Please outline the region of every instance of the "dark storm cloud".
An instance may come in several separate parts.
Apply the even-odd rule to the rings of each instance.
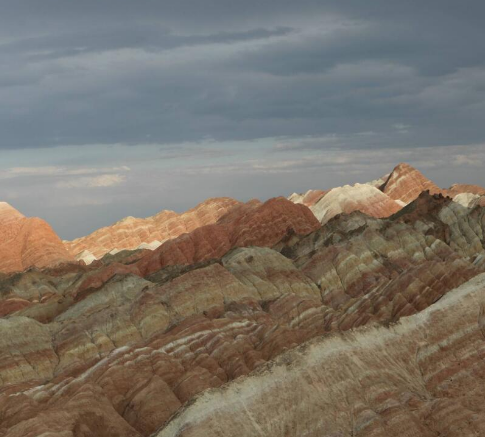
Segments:
[[[222,141],[281,136],[285,137],[339,135],[339,147],[396,147],[478,143],[484,140],[482,116],[485,108],[485,32],[482,23],[485,7],[480,0],[381,1],[262,1],[230,2],[226,0],[158,1],[109,0],[80,2],[19,0],[3,6],[0,21],[0,148],[30,148],[69,145],[154,142],[162,144],[210,139]],[[379,135],[357,141],[355,135],[369,130]],[[311,147],[328,147],[323,142]]]
[[[95,52],[101,52],[126,48],[138,48],[150,51],[171,50],[179,47],[212,44],[225,44],[256,39],[261,39],[288,34],[293,30],[287,27],[279,27],[275,29],[254,29],[238,32],[222,32],[206,35],[191,35],[187,36],[173,35],[167,31],[153,26],[142,26],[138,28],[101,30],[88,33],[82,32],[51,35],[40,37],[33,37],[4,44],[0,48],[0,55],[24,55],[27,61],[46,60],[80,55]]]

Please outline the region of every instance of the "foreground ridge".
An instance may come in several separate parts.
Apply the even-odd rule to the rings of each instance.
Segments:
[[[161,430],[154,437],[219,435],[312,436],[382,436],[386,435],[417,436],[456,435],[462,436],[483,435],[485,431],[485,412],[483,401],[485,362],[485,344],[483,340],[485,296],[485,273],[451,292],[436,304],[415,315],[401,319],[399,323],[390,327],[373,327],[316,339],[300,347],[282,354],[271,364],[262,366],[259,370],[222,387],[206,392],[184,408]],[[267,399],[278,399],[277,406]]]
[[[297,351],[287,364],[296,368],[295,385],[283,386],[280,377],[249,386],[261,413],[248,401],[248,415],[243,410],[233,416],[240,435],[254,435],[256,428],[266,435],[295,435],[321,430],[319,435],[387,435],[406,418],[428,433],[453,432],[457,418],[467,414],[480,431],[480,422],[462,408],[480,412],[473,396],[460,403],[461,392],[447,381],[438,395],[433,385],[422,387],[435,374],[460,375],[457,369],[470,369],[469,374],[480,375],[482,370],[471,351],[480,351],[479,343],[471,343],[471,349],[449,349],[456,362],[439,351],[449,343],[430,330],[428,339],[420,323],[408,331],[396,331],[393,323],[420,319],[423,311],[446,302],[447,293],[467,283],[474,288],[485,269],[485,207],[467,208],[446,196],[426,192],[388,218],[373,218],[358,211],[336,215],[323,226],[307,207],[279,197],[264,203],[245,204],[228,212],[212,225],[204,226],[166,242],[154,251],[141,250],[106,256],[90,265],[68,264],[52,269],[32,270],[0,278],[0,332],[0,437],[52,435],[95,436],[203,435],[236,435],[228,419],[218,401],[204,414],[198,408],[205,395],[192,404],[198,394],[228,384],[222,393],[232,393],[232,381],[252,381],[269,362],[282,366],[288,350],[320,336],[334,335],[349,346],[334,349],[350,358],[337,357],[326,373],[321,375],[318,362]],[[278,408],[266,400],[274,393],[282,410],[287,408],[278,387],[290,391],[300,383],[299,374],[312,375],[301,394],[301,408],[310,414],[296,427],[294,414],[282,420]],[[455,305],[445,306],[438,320],[461,333],[460,321],[468,325],[464,332],[478,333],[477,314],[454,313]],[[420,360],[432,355],[435,368],[421,378],[412,366],[415,341],[420,346],[429,347]],[[389,352],[372,335],[354,348],[354,329],[364,329],[394,344]],[[334,416],[316,417],[304,400],[307,388],[316,384],[313,406],[333,412]],[[461,305],[480,311],[474,296]],[[439,410],[446,418],[440,428],[424,418],[439,421]],[[227,407],[238,402],[234,397],[227,398]],[[469,387],[469,380],[464,379],[463,388]],[[450,335],[442,328],[437,334]],[[349,396],[344,405],[340,396]]]

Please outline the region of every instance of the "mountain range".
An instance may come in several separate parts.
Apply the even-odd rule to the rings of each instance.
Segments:
[[[0,207],[0,437],[235,436],[466,436],[485,435],[485,188],[459,183],[443,190],[409,164],[399,164],[388,174],[372,182],[334,188],[319,187],[302,194],[244,202],[228,198],[211,198],[182,214],[167,210],[147,218],[129,217],[74,241],[62,241],[44,220],[25,217],[5,202]]]

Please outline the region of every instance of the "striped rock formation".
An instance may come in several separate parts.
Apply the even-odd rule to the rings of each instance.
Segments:
[[[289,435],[349,436],[420,435],[481,435],[483,428],[483,377],[485,370],[482,313],[485,300],[485,208],[465,208],[447,197],[424,194],[388,219],[379,219],[357,212],[336,216],[321,227],[308,209],[281,198],[221,218],[207,245],[213,250],[200,252],[182,236],[181,265],[175,248],[162,257],[164,244],[153,252],[143,252],[137,262],[75,265],[0,277],[0,306],[6,316],[0,319],[0,427],[0,437],[69,436],[124,436]],[[219,231],[233,243],[227,247],[214,242]],[[86,288],[87,279],[98,278]]]
[[[459,194],[466,193],[468,193],[480,196],[484,196],[485,194],[485,188],[481,187],[477,185],[461,184],[453,184],[447,191],[449,196],[453,197]]]
[[[163,211],[151,217],[143,218],[127,217],[112,225],[100,229],[87,236],[64,242],[70,254],[88,264],[108,254],[114,255],[121,251],[130,250],[154,250],[168,241],[207,225],[217,224],[223,217],[226,221],[231,220],[231,213],[237,216],[262,204],[257,200],[243,203],[230,198],[210,198],[182,215],[171,211]],[[293,194],[288,199],[294,203],[309,206],[323,224],[337,214],[359,211],[378,218],[387,217],[417,197],[422,191],[429,190],[433,193],[442,193],[452,196],[460,195],[457,201],[470,207],[483,201],[471,196],[485,191],[482,187],[467,185],[454,185],[448,190],[441,190],[425,177],[417,170],[407,164],[399,164],[390,174],[369,183],[335,188],[331,190],[310,190],[303,194]]]
[[[401,201],[406,205],[418,197],[421,192],[429,190],[431,194],[435,194],[444,193],[441,189],[416,169],[405,163],[401,163],[396,166],[380,189],[392,199]]]
[[[73,257],[67,252],[59,238],[52,229],[45,221],[38,218],[28,218],[7,203],[0,201],[0,272],[9,272],[25,270],[30,267],[44,267],[58,264],[64,262],[72,261]]]
[[[360,211],[370,216],[378,218],[387,217],[393,214],[401,209],[402,205],[389,197],[377,188],[367,184],[357,184],[353,186],[345,185],[347,186],[332,189],[313,205],[310,208],[323,225],[336,215],[344,213],[348,214],[355,211]]]
[[[378,326],[316,339],[298,348],[284,353],[269,365],[264,365],[257,371],[226,386],[206,392],[185,407],[153,437],[191,437],[212,435],[250,437],[257,435],[295,437],[304,435],[309,437],[336,436],[410,436],[434,437],[442,435],[458,437],[485,435],[485,408],[483,402],[485,364],[484,319],[485,297],[485,273],[454,290],[434,305],[413,316],[401,319],[399,323],[390,327]]]
[[[310,207],[312,206],[328,193],[328,191],[318,190],[309,190],[303,194],[294,193],[287,199],[295,203],[300,203],[306,206]]]
[[[241,202],[228,198],[211,198],[203,202],[192,209],[182,214],[171,211],[163,211],[151,217],[143,218],[126,217],[112,225],[100,229],[87,236],[64,242],[67,249],[72,255],[89,263],[100,258],[107,253],[130,249],[145,248],[153,250],[163,242],[194,230],[199,227],[215,223],[220,218],[232,209],[242,205]]]
[[[268,200],[262,204],[258,202],[249,202],[239,206],[220,218],[218,223],[200,227],[191,232],[167,241],[155,250],[138,253],[121,260],[122,265],[115,263],[106,268],[103,262],[93,264],[93,268],[97,268],[80,286],[78,292],[98,287],[111,277],[118,273],[130,273],[145,277],[155,273],[164,267],[169,266],[194,264],[221,257],[231,249],[235,247],[244,247],[253,245],[262,246],[271,246],[275,244],[288,233],[305,235],[319,228],[319,222],[305,205],[296,205],[282,197]]]
[[[417,198],[423,191],[428,191],[432,194],[441,194],[449,197],[463,206],[471,208],[485,205],[485,188],[476,185],[454,184],[448,189],[441,189],[416,169],[404,162],[396,166],[392,172],[379,179],[363,184],[348,185],[324,191],[320,190],[309,190],[304,194],[293,193],[288,199],[295,203],[300,203],[309,207],[323,224],[335,216],[342,213],[348,214],[355,211],[360,211],[368,215],[378,218],[388,217]]]

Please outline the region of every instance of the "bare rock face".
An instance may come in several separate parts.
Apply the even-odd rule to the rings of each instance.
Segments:
[[[420,172],[411,166],[405,163],[401,163],[395,167],[386,181],[380,188],[387,195],[394,200],[398,200],[407,204],[417,198],[421,192],[429,190],[431,194],[444,193],[444,190],[442,190]]]
[[[132,262],[114,255],[118,262],[86,266],[73,264],[54,269],[36,270],[0,277],[0,332],[0,437],[65,436],[116,436],[295,435],[398,435],[402,429],[409,429],[409,435],[471,435],[469,429],[481,433],[483,342],[481,305],[485,265],[485,209],[466,208],[442,196],[426,193],[388,219],[374,218],[359,212],[337,215],[322,227],[307,207],[279,198],[260,204],[245,205],[221,218],[217,224],[205,226],[163,244],[155,251],[136,251],[142,257]],[[463,417],[465,425],[457,427]]]
[[[469,193],[459,193],[453,197],[453,201],[460,204],[461,205],[466,207],[470,207],[474,206],[478,199],[480,199],[480,196],[475,194]]]
[[[304,235],[308,234],[320,226],[318,221],[306,206],[299,204],[295,204],[282,197],[269,200],[263,204],[252,204],[235,210],[222,217],[217,224],[200,227],[194,231],[167,242],[151,253],[149,253],[136,264],[142,274],[147,275],[152,273],[167,265],[190,264],[221,257],[229,250],[234,247],[245,247],[253,245],[263,246],[271,246],[275,244],[289,232]]]
[[[38,218],[27,218],[8,204],[4,202],[0,202],[0,272],[7,272],[20,271],[30,267],[45,267],[65,262],[72,261],[73,257],[67,252],[59,238],[48,224],[44,221]]]
[[[182,227],[174,217],[172,237],[136,245],[136,250],[113,250],[89,264],[73,263],[0,276],[0,437],[108,437],[240,435],[289,436],[471,436],[485,434],[483,398],[485,367],[485,208],[479,205],[480,193],[465,205],[442,194],[424,190],[405,206],[377,188],[375,183],[304,195],[301,199],[274,198],[266,202],[228,203],[220,209],[210,207],[206,217],[202,207]],[[20,234],[15,227],[25,217],[7,208],[1,217],[5,240]],[[118,228],[116,241],[126,243],[137,227]],[[84,256],[94,256],[87,247]]]
[[[128,217],[110,226],[102,228],[87,236],[64,242],[68,252],[78,260],[89,264],[107,254],[113,255],[125,250],[155,250],[165,242],[173,239],[207,225],[217,224],[221,220],[228,222],[233,221],[233,217],[241,216],[243,211],[247,212],[262,204],[256,199],[245,204],[229,198],[211,198],[181,215],[171,211],[163,211],[156,215],[145,219]],[[369,183],[335,188],[331,190],[310,190],[303,194],[293,194],[288,199],[294,203],[310,207],[317,217],[324,223],[337,214],[353,212],[357,210],[378,218],[386,217],[395,213],[398,209],[416,198],[422,191],[429,190],[433,193],[448,193],[451,197],[462,194],[456,201],[471,207],[482,202],[475,198],[471,199],[471,194],[485,195],[485,191],[482,187],[467,185],[454,185],[448,190],[441,190],[418,171],[407,164],[399,164],[392,173]]]
[[[402,205],[389,197],[378,189],[368,184],[357,184],[353,186],[346,186],[332,189],[329,192],[310,208],[323,225],[336,215],[344,213],[348,214],[355,211],[360,211],[368,215],[379,218],[390,216],[401,209]]]
[[[191,437],[212,435],[249,437],[257,435],[272,436],[391,436],[472,436],[485,434],[485,408],[483,402],[485,363],[485,344],[483,340],[483,310],[485,303],[485,275],[480,275],[447,295],[441,301],[418,314],[401,320],[398,324],[388,328],[382,326],[321,338],[281,355],[269,366],[262,366],[259,371],[223,387],[207,392],[188,405],[154,436],[159,437]]]
[[[485,206],[485,188],[475,185],[455,184],[447,190],[448,195],[452,197],[454,201],[460,204],[469,208],[473,208],[477,206]]]
[[[454,198],[457,195],[465,193],[468,193],[476,195],[481,196],[485,195],[485,188],[481,187],[477,185],[461,184],[454,184],[447,190],[448,194],[449,195]]]
[[[305,194],[300,194],[294,193],[287,199],[295,203],[300,203],[306,206],[310,207],[312,206],[328,193],[328,191],[318,190],[308,190]]]
[[[467,207],[483,206],[485,202],[485,188],[476,185],[456,184],[447,189],[441,189],[416,169],[404,162],[395,167],[393,171],[383,177],[367,183],[335,188],[326,191],[318,190],[309,190],[303,194],[295,193],[288,197],[291,202],[308,206],[323,224],[336,215],[342,213],[350,213],[354,211],[360,211],[368,215],[379,218],[388,217],[415,199],[424,191],[428,191],[432,194],[440,194],[453,198],[455,202]]]
[[[163,211],[151,217],[144,219],[140,218],[128,217],[110,226],[102,228],[87,236],[71,241],[64,241],[66,247],[71,254],[89,263],[109,252],[140,248],[155,249],[163,242],[194,230],[199,227],[215,223],[220,218],[232,209],[241,205],[241,202],[228,198],[211,198],[203,202],[194,208],[182,214],[178,214],[173,211]]]

